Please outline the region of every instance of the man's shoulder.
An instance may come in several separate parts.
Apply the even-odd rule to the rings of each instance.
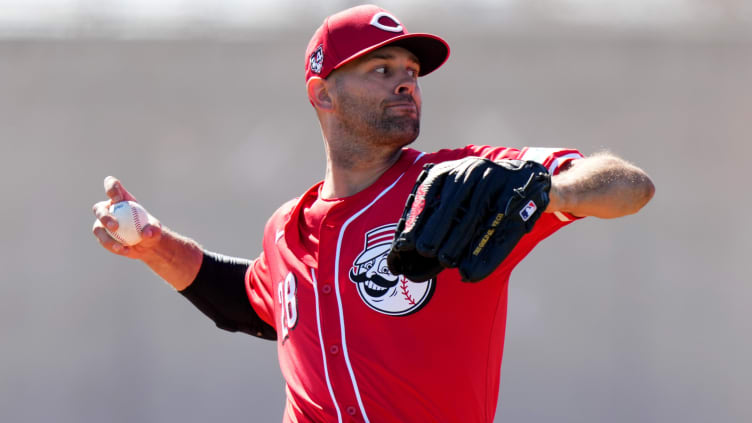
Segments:
[[[444,149],[431,153],[427,153],[422,156],[425,163],[435,163],[443,161],[454,160],[470,156],[475,156],[489,159],[495,161],[505,159],[510,159],[529,160],[537,162],[547,167],[552,174],[556,173],[564,163],[584,157],[577,149],[556,147],[521,147],[523,148],[482,145],[468,145],[460,148],[448,149]]]
[[[279,236],[280,231],[284,229],[289,221],[298,213],[303,205],[312,203],[318,195],[319,189],[323,181],[319,181],[308,189],[302,195],[293,198],[285,202],[274,211],[267,221],[265,227],[265,237],[273,233],[275,238]]]
[[[288,218],[295,208],[298,202],[300,201],[301,197],[296,197],[289,200],[276,209],[269,219],[270,221],[276,218],[281,218],[285,220]]]
[[[302,199],[306,199],[312,202],[318,195],[318,193],[323,181],[319,181],[299,196],[293,198],[287,201],[277,208],[268,221],[271,221],[280,219],[286,222],[295,211]]]
[[[441,149],[431,153],[426,153],[424,156],[426,162],[437,162],[461,159],[465,157],[474,156],[488,158],[493,160],[497,160],[505,158],[515,158],[519,155],[520,149],[499,146],[479,145],[474,145],[470,144],[463,147],[455,148],[449,148]]]

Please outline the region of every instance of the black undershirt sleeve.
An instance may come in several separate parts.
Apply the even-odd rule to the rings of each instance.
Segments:
[[[273,340],[277,338],[275,329],[261,319],[250,304],[245,287],[245,274],[251,262],[247,260],[223,255],[204,250],[203,260],[197,276],[190,286],[179,292],[207,316],[215,322],[216,326],[222,329],[233,332],[239,331],[265,339]]]

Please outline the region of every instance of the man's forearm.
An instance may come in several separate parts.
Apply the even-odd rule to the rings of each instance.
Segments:
[[[606,153],[602,153],[583,159],[574,161],[568,169],[552,177],[552,185],[550,195],[551,200],[546,212],[565,211],[577,216],[591,216],[603,218],[614,218],[635,213],[641,209],[653,196],[655,188],[647,174],[637,167],[623,160]]]
[[[203,249],[196,241],[178,234],[163,226],[161,238],[158,243],[148,254],[141,258],[151,269],[180,292],[192,283],[200,269],[203,258]]]

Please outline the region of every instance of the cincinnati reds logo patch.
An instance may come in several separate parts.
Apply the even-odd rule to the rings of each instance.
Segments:
[[[397,224],[390,224],[378,227],[366,233],[363,251],[357,256],[349,273],[350,280],[356,284],[359,295],[366,304],[374,310],[387,315],[402,316],[416,312],[429,301],[435,288],[435,279],[422,282],[415,282],[401,275],[393,275],[389,270],[387,264],[387,257],[393,239]]]
[[[393,32],[397,33],[402,32],[404,28],[397,18],[390,14],[386,12],[379,12],[372,17],[370,24],[371,25],[385,31]]]
[[[323,50],[323,45],[319,45],[315,51],[311,54],[309,61],[311,71],[317,74],[320,74],[322,70],[324,57]]]

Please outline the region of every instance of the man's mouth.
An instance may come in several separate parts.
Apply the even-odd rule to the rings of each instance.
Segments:
[[[406,114],[417,114],[417,107],[414,103],[404,102],[405,103],[399,102],[401,103],[395,103],[387,105],[386,108],[393,111]]]

